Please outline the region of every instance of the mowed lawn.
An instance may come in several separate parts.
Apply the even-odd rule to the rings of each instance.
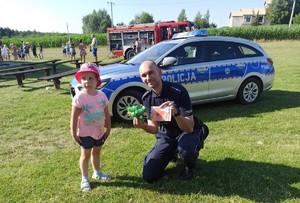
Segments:
[[[129,125],[113,122],[111,135],[103,147],[101,159],[101,167],[104,172],[111,174],[114,179],[110,182],[101,182],[92,180],[92,190],[84,193],[80,191],[80,181],[81,177],[78,165],[80,150],[71,138],[69,128],[71,105],[71,99],[69,93],[69,82],[72,76],[62,78],[61,90],[55,90],[52,82],[36,80],[39,75],[26,75],[23,88],[19,88],[14,77],[0,78],[0,102],[1,106],[0,119],[0,202],[181,202],[300,202],[300,56],[300,41],[278,41],[274,42],[260,42],[262,46],[272,58],[276,69],[274,85],[271,90],[263,94],[257,103],[252,105],[241,105],[233,101],[221,102],[194,106],[194,112],[210,127],[210,134],[200,155],[194,180],[183,182],[178,180],[178,175],[182,164],[180,160],[175,163],[170,163],[162,180],[153,184],[144,183],[141,179],[142,161],[145,155],[155,142],[155,137]],[[44,52],[45,60],[62,57],[61,48],[46,48]],[[107,62],[116,59],[110,59],[106,47],[100,47],[99,58]],[[58,71],[64,71],[75,67],[73,63],[58,67]],[[88,61],[93,59],[88,52]],[[90,165],[90,176],[92,170]]]

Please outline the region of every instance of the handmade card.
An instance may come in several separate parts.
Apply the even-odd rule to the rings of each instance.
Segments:
[[[169,106],[161,108],[158,106],[152,106],[151,109],[151,120],[156,121],[171,121],[171,108]]]

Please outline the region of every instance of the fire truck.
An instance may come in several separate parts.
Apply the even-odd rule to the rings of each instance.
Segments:
[[[161,41],[170,39],[170,35],[177,33],[191,31],[191,27],[193,26],[193,22],[187,21],[179,22],[171,21],[166,22],[154,23],[140,24],[132,25],[124,27],[119,27],[107,28],[107,37],[109,50],[114,54],[112,55],[119,57],[123,56],[126,60],[136,55],[135,44],[136,39],[138,38],[140,42],[141,46],[141,51]]]

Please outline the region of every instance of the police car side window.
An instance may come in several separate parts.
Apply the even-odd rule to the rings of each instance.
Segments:
[[[236,44],[235,43],[219,41],[209,41],[211,42],[207,42],[208,52],[208,61],[212,61],[225,60],[238,58],[241,55],[239,50],[238,49]]]
[[[207,57],[207,61],[231,60],[233,59],[251,57],[263,56],[263,54],[258,50],[245,44],[232,42],[222,41],[207,41],[206,43]]]
[[[204,62],[205,60],[204,44],[202,43],[198,43],[194,42],[182,46],[178,48],[168,55],[169,56],[171,56],[177,58],[177,62],[173,65],[182,65],[195,63]]]
[[[239,52],[241,53],[239,58],[249,57],[253,57],[262,56],[264,55],[259,51],[255,49],[254,48],[247,45],[241,44],[237,44]]]

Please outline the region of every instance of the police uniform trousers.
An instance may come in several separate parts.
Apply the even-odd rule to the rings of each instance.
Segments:
[[[143,171],[142,176],[145,181],[150,183],[156,181],[162,177],[165,169],[170,161],[174,158],[174,155],[177,151],[179,155],[183,160],[185,165],[190,168],[194,168],[198,157],[201,146],[200,138],[196,134],[190,133],[192,134],[183,133],[178,136],[179,137],[173,138],[156,134],[157,141],[154,146],[148,153],[144,159],[143,164]]]

